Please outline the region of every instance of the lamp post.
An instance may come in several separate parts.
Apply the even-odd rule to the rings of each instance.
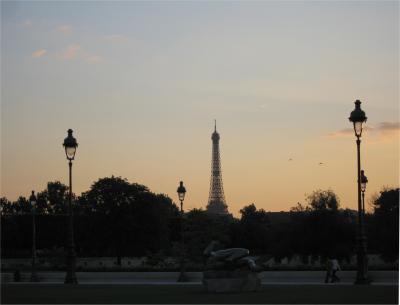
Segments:
[[[357,148],[357,183],[358,205],[358,215],[357,238],[357,273],[356,277],[355,284],[368,284],[369,282],[367,275],[367,268],[366,245],[366,237],[364,231],[364,220],[362,208],[361,197],[361,180],[360,149],[362,130],[362,125],[367,119],[363,110],[361,110],[361,103],[358,99],[355,102],[355,109],[351,113],[349,119],[353,124],[355,134],[356,138]]]
[[[38,282],[38,279],[36,271],[36,223],[35,219],[36,207],[36,201],[37,203],[36,197],[34,193],[34,191],[32,191],[30,198],[29,196],[29,201],[31,205],[32,209],[32,249],[31,276],[30,281],[33,282]]]
[[[183,282],[187,281],[187,278],[185,272],[185,253],[184,232],[184,221],[183,217],[184,215],[183,207],[183,203],[185,196],[186,190],[184,186],[182,181],[180,181],[180,184],[177,190],[178,195],[180,202],[180,209],[181,229],[181,251],[180,270],[180,274],[178,280],[178,282]]]
[[[67,251],[67,270],[64,284],[78,284],[75,272],[76,258],[75,248],[74,243],[73,220],[72,197],[72,160],[74,160],[76,149],[78,145],[76,139],[72,136],[73,130],[69,128],[68,132],[68,136],[64,140],[63,146],[64,146],[67,159],[69,162],[69,200],[68,205],[69,223],[68,228]]]
[[[365,221],[365,196],[366,186],[368,182],[368,180],[364,173],[364,170],[361,170],[361,183],[362,201],[362,205],[363,217]]]

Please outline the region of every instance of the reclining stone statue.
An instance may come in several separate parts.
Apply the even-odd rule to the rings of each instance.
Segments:
[[[203,285],[206,291],[213,292],[230,292],[251,291],[255,291],[260,288],[261,282],[257,273],[263,269],[258,266],[253,258],[249,256],[249,249],[241,248],[216,249],[221,248],[221,244],[217,241],[212,241],[206,248],[203,253],[207,259],[204,272],[203,273]]]
[[[217,250],[215,249],[221,244],[216,241],[212,241],[206,248],[203,253],[208,258],[206,266],[207,269],[230,269],[230,270],[241,267],[246,266],[252,271],[259,272],[262,268],[256,265],[255,260],[251,257],[249,257],[249,250],[244,248],[232,248]]]

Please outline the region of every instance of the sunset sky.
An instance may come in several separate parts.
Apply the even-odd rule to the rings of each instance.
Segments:
[[[73,169],[74,191],[78,194],[89,189],[97,178],[114,175],[148,186],[154,192],[167,194],[176,201],[176,189],[181,179],[187,187],[186,209],[205,207],[208,197],[211,166],[211,135],[215,118],[221,138],[220,143],[224,188],[230,212],[237,215],[240,208],[250,203],[269,211],[289,210],[314,190],[331,188],[340,198],[342,207],[356,209],[356,143],[348,118],[358,98],[368,118],[362,141],[362,165],[370,182],[366,194],[368,199],[385,186],[399,186],[399,1],[251,2],[98,2],[90,1],[58,2],[2,2],[1,23],[1,195],[13,201],[20,195],[28,196],[31,190],[42,191],[48,181],[68,182],[68,167],[62,145],[68,128],[72,128],[79,144]]]

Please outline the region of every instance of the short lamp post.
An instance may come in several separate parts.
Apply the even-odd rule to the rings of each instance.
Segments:
[[[355,284],[369,284],[370,282],[367,277],[367,265],[366,246],[367,242],[364,229],[364,221],[362,204],[361,199],[361,173],[360,148],[363,123],[366,122],[367,118],[364,111],[361,108],[361,103],[358,99],[355,102],[355,109],[351,113],[349,119],[353,124],[355,134],[356,138],[357,150],[357,183],[358,205],[358,215],[357,238],[357,273],[356,277]]]
[[[76,259],[75,247],[74,243],[73,220],[72,195],[72,160],[74,160],[76,149],[78,145],[76,139],[72,136],[73,130],[69,128],[68,132],[68,136],[64,140],[63,147],[64,145],[66,157],[69,162],[69,198],[68,207],[69,223],[68,228],[67,251],[67,270],[64,284],[78,284],[77,278],[75,273]]]
[[[181,230],[181,253],[180,268],[180,272],[178,280],[178,282],[183,282],[187,281],[187,278],[185,272],[185,249],[184,228],[184,218],[183,203],[185,196],[186,190],[183,184],[183,181],[180,181],[180,184],[177,190],[178,195],[180,203],[180,210]]]
[[[366,188],[368,181],[367,176],[366,178],[364,170],[361,170],[361,183],[362,201],[362,205],[363,217],[365,220],[365,194]]]
[[[31,272],[31,276],[30,281],[33,282],[38,282],[38,277],[36,271],[36,222],[35,218],[36,210],[36,206],[37,202],[36,197],[34,191],[32,191],[30,198],[29,196],[29,201],[31,205],[32,213],[32,253]]]

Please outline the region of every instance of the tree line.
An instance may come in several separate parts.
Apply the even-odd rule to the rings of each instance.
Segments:
[[[194,261],[202,261],[202,252],[211,240],[218,240],[225,247],[244,247],[250,249],[251,253],[258,255],[269,255],[277,260],[296,255],[313,258],[333,256],[349,259],[355,252],[357,217],[357,212],[347,209],[341,209],[338,196],[331,190],[317,190],[305,198],[305,204],[299,203],[288,212],[274,213],[259,209],[253,204],[243,207],[238,218],[228,215],[221,216],[209,214],[201,209],[193,209],[184,213],[185,249],[188,257]],[[152,193],[147,186],[129,182],[125,179],[113,176],[100,179],[93,184],[88,191],[73,197],[75,243],[78,256],[84,257],[97,256],[115,256],[119,264],[123,256],[178,256],[180,252],[181,228],[180,214],[177,205],[166,195]],[[37,248],[50,255],[63,255],[63,248],[66,242],[67,222],[68,187],[57,181],[48,183],[46,189],[37,194],[36,214],[37,234]],[[392,262],[398,260],[399,242],[399,188],[385,189],[373,200],[373,212],[366,214],[366,233],[368,240],[368,252],[379,254],[387,261]],[[2,257],[29,257],[32,244],[32,209],[29,199],[21,196],[13,203],[4,197],[0,199],[1,223],[1,241]]]

